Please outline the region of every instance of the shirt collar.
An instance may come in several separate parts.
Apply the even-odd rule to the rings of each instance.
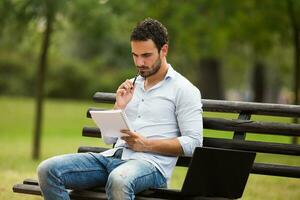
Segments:
[[[169,63],[168,65],[168,70],[166,76],[165,75],[165,80],[169,78],[174,78],[175,76],[175,71]]]

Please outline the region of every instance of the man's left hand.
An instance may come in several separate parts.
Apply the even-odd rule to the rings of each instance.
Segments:
[[[130,131],[131,130],[121,130],[121,133],[124,135],[120,138],[123,139],[128,144],[129,148],[135,151],[141,152],[145,152],[148,151],[147,146],[147,139],[138,133]]]

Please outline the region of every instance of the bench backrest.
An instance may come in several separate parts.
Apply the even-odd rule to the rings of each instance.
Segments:
[[[300,156],[300,145],[284,143],[260,141],[254,141],[246,140],[246,136],[250,134],[262,134],[286,136],[300,136],[300,124],[291,123],[273,122],[251,120],[252,115],[261,115],[285,117],[291,117],[296,118],[300,117],[300,106],[294,105],[273,104],[263,103],[255,103],[231,101],[215,100],[202,99],[203,109],[204,113],[203,124],[205,130],[203,145],[209,147],[213,147],[251,151],[262,153],[278,154]],[[270,175],[300,178],[300,167],[283,165],[259,163],[254,163],[251,173]],[[115,93],[108,93],[98,92],[93,96],[94,102],[105,103],[115,103]],[[92,127],[84,127],[82,132],[83,136],[94,137],[101,137],[100,129]],[[191,158],[183,156],[178,159],[177,166],[188,166]],[[101,151],[101,148],[85,147],[81,147],[78,151]],[[224,118],[222,113],[232,113],[238,116],[234,119]],[[223,117],[208,117],[206,114],[210,115],[210,111]],[[213,131],[209,131],[209,138],[205,132],[209,130],[215,130]],[[87,116],[90,117],[89,112],[87,112]],[[100,109],[98,108],[89,108],[92,109]]]

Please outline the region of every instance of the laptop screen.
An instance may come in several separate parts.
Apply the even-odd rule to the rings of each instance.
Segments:
[[[183,195],[192,196],[218,197],[231,198],[240,198],[242,195],[250,173],[256,154],[255,152],[226,149],[207,147],[197,147],[194,152],[181,192]]]

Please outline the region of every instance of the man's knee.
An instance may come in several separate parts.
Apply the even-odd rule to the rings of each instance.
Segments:
[[[42,161],[37,168],[37,172],[38,178],[40,182],[41,183],[47,181],[47,179],[52,178],[58,178],[60,177],[58,163],[60,162],[54,157],[49,159]]]
[[[134,192],[133,187],[134,187],[133,183],[130,178],[131,177],[127,177],[125,173],[124,174],[121,172],[113,171],[109,176],[107,181],[106,188],[107,194],[109,198],[116,199],[126,199],[131,196],[131,198],[134,194]]]

